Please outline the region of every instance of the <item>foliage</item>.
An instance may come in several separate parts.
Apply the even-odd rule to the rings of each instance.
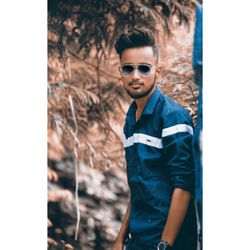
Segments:
[[[177,15],[180,26],[182,23],[189,25],[190,19],[194,8],[198,1],[194,0],[171,0],[167,1],[159,0],[125,0],[94,0],[90,1],[76,0],[49,0],[48,5],[48,16],[49,20],[48,25],[49,30],[59,35],[59,42],[63,44],[67,44],[75,48],[76,55],[81,52],[82,58],[87,58],[94,47],[100,58],[107,58],[106,48],[110,52],[118,35],[125,30],[137,26],[146,26],[154,31],[159,31],[159,24],[167,34],[171,34],[171,29],[170,24],[173,17]]]

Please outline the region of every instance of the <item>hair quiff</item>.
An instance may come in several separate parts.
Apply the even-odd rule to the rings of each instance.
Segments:
[[[146,28],[133,28],[122,34],[120,36],[115,44],[115,48],[120,57],[125,49],[132,48],[134,48],[148,46],[152,47],[154,55],[156,56],[158,62],[159,58],[159,49],[155,41],[155,39],[152,31]]]

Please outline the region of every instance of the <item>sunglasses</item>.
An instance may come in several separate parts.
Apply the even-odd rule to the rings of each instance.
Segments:
[[[137,69],[139,74],[142,76],[147,76],[151,74],[152,72],[152,66],[148,64],[125,64],[120,67],[120,72],[123,77],[125,77],[131,75],[134,70]]]

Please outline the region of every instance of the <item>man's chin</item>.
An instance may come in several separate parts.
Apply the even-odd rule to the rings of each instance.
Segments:
[[[150,94],[155,87],[155,84],[153,84],[149,89],[142,91],[137,91],[139,92],[128,90],[126,90],[129,96],[134,99],[139,99],[144,97]]]
[[[127,91],[128,94],[131,98],[135,99],[139,99],[144,97],[148,95],[150,93],[146,92],[142,92],[136,93],[129,91]]]

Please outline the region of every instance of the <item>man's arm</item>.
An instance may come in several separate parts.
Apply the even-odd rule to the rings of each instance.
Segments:
[[[188,208],[191,195],[190,192],[188,192],[184,190],[179,188],[175,188],[173,194],[171,202],[170,208],[165,226],[162,235],[161,240],[167,241],[171,246],[173,245],[177,236],[184,219],[186,212]]]
[[[130,215],[130,202],[129,200],[127,208],[122,224],[119,232],[114,245],[112,249],[113,250],[123,250],[125,236],[126,236],[129,225]]]

